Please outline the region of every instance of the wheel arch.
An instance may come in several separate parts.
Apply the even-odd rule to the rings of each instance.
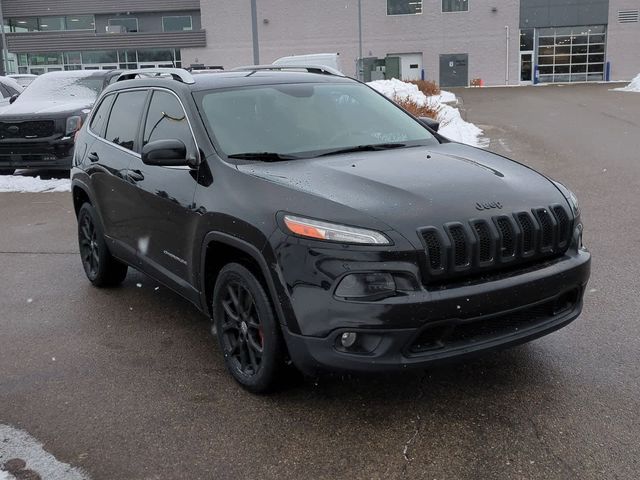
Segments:
[[[234,261],[248,268],[258,279],[269,294],[279,323],[288,327],[289,322],[280,301],[282,297],[278,292],[267,262],[261,250],[254,245],[237,237],[221,232],[210,232],[205,237],[202,243],[200,265],[201,302],[203,309],[208,315],[212,317],[211,300],[217,274],[223,266]],[[214,253],[214,247],[219,254]],[[210,273],[214,271],[214,276]]]
[[[89,203],[96,208],[96,212],[100,215],[97,208],[93,197],[88,186],[84,183],[78,180],[73,179],[71,188],[72,196],[76,218],[78,214],[81,207],[83,203]]]

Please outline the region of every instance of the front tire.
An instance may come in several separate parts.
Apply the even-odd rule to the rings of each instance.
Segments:
[[[85,202],[80,209],[78,216],[78,233],[79,247],[83,266],[86,276],[95,287],[107,287],[119,285],[125,279],[128,269],[127,265],[114,258],[110,253],[105,242],[103,231],[96,212],[91,204]]]
[[[214,288],[212,309],[217,329],[217,336],[227,369],[238,383],[250,392],[257,393],[264,393],[274,388],[280,379],[284,364],[284,347],[281,333],[268,296],[258,279],[246,268],[239,264],[233,263],[227,265],[220,271]]]

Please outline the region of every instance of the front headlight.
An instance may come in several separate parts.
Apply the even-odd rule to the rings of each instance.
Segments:
[[[82,116],[72,116],[67,118],[66,123],[66,135],[68,136],[72,135],[77,132],[81,128],[82,124]]]
[[[289,215],[284,215],[284,223],[289,231],[296,235],[317,240],[369,245],[389,245],[391,242],[386,236],[377,231],[337,224],[306,218]]]

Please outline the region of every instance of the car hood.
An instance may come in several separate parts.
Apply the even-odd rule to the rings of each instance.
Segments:
[[[81,111],[85,109],[91,109],[95,100],[87,99],[77,99],[71,100],[67,99],[59,100],[31,100],[18,98],[16,101],[1,112],[2,116],[22,116],[45,115],[60,115],[68,113],[72,113]]]
[[[435,146],[341,155],[307,160],[239,165],[238,170],[348,207],[383,222],[391,228],[414,240],[416,229],[425,226],[440,226],[448,222],[483,218],[560,203],[570,211],[566,200],[556,186],[544,176],[525,166],[489,152],[460,144],[448,143]],[[291,204],[290,212],[305,215]],[[331,212],[327,212],[325,220],[331,220]]]

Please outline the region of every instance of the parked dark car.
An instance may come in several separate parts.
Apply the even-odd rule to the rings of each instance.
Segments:
[[[50,170],[70,170],[74,143],[74,136],[80,128],[100,93],[108,83],[120,74],[116,71],[67,71],[46,73],[38,77],[18,96],[13,98],[10,106],[0,111],[0,174],[11,174],[17,169],[25,169],[36,168]]]
[[[183,70],[171,71],[168,78],[138,78],[126,73],[103,93],[92,115],[79,134],[72,174],[72,184],[82,262],[90,282],[102,288],[123,282],[129,266],[146,273],[190,301],[212,319],[227,369],[241,385],[257,393],[273,387],[289,359],[301,371],[392,371],[457,358],[523,343],[565,326],[579,315],[590,270],[590,255],[582,243],[582,223],[576,198],[568,189],[525,166],[489,152],[449,141],[375,91],[355,80],[312,69],[316,73],[252,68],[193,77]]]

